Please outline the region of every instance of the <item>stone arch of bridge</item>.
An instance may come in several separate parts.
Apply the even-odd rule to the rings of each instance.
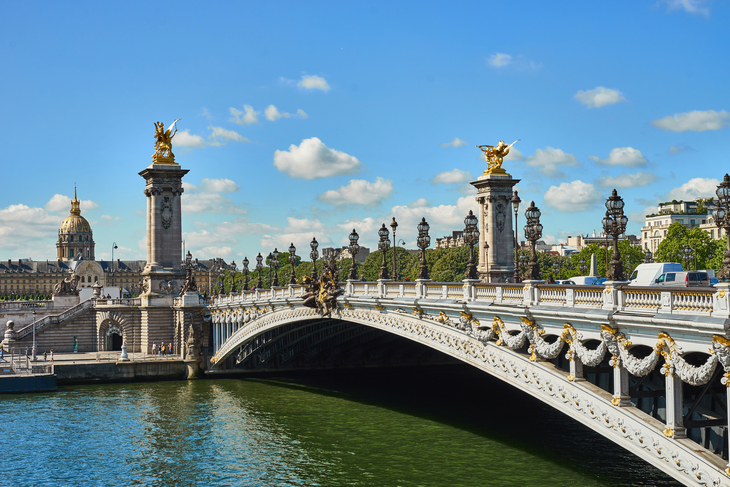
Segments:
[[[345,307],[332,314],[334,318],[379,329],[425,345],[477,368],[525,392],[578,421],[681,481],[707,481],[708,485],[720,479],[714,476],[722,469],[722,460],[704,458],[693,450],[696,443],[675,441],[659,428],[652,417],[633,407],[622,407],[611,404],[611,394],[586,381],[575,382],[569,374],[540,359],[536,359],[534,350],[528,341],[506,330],[497,316],[492,330],[483,333],[475,328],[467,335],[452,322],[448,327],[436,317],[377,307],[369,308]],[[211,362],[214,368],[248,342],[268,331],[293,323],[320,318],[320,314],[309,308],[291,307],[274,310],[264,307],[253,312],[241,312],[238,328],[218,350]],[[218,312],[212,321],[221,323],[233,318],[232,314]],[[532,356],[516,351],[523,348],[517,342],[528,344]],[[497,321],[504,332],[496,336],[490,332],[497,329]],[[542,343],[550,348],[550,342],[556,343],[549,340]]]
[[[97,346],[99,351],[111,351],[111,335],[118,334],[122,336],[122,343],[131,344],[134,339],[134,332],[132,324],[132,320],[123,314],[115,311],[102,311],[97,313],[96,317],[97,327]]]

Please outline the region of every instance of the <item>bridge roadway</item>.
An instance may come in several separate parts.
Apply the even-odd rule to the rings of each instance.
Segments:
[[[727,335],[730,322],[730,284],[721,283],[717,289],[681,289],[628,287],[622,282],[608,282],[606,287],[546,285],[543,281],[528,281],[521,284],[501,284],[466,281],[462,283],[442,283],[429,281],[395,282],[384,280],[376,282],[348,281],[328,321],[351,327],[360,325],[417,342],[483,370],[559,410],[620,445],[687,485],[730,485],[730,469],[727,461],[728,421],[727,406],[730,395],[730,342]],[[272,333],[323,318],[318,310],[302,306],[302,286],[293,286],[219,296],[210,303],[215,354],[210,363],[211,370],[228,368],[278,339]],[[292,357],[282,349],[280,360]]]

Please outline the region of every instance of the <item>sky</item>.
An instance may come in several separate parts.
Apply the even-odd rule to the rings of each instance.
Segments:
[[[487,168],[481,151],[474,146],[519,140],[502,166],[515,178],[522,203],[518,219],[520,239],[529,200],[541,209],[546,242],[565,242],[566,236],[599,232],[606,199],[614,188],[625,199],[629,233],[638,234],[644,218],[661,201],[710,197],[728,168],[730,109],[730,0],[513,2],[223,2],[23,2],[0,0],[0,157],[3,184],[0,193],[0,259],[54,259],[58,228],[69,212],[75,184],[83,213],[93,227],[97,260],[115,258],[146,259],[144,179],[137,174],[152,162],[155,123],[181,119],[172,145],[178,164],[191,171],[183,178],[183,245],[198,258],[248,259],[296,244],[298,254],[307,257],[313,236],[323,247],[347,245],[349,232],[358,230],[361,245],[375,250],[380,224],[398,220],[397,238],[414,249],[418,222],[425,216],[433,240],[463,228],[468,210],[477,208],[472,182]]]

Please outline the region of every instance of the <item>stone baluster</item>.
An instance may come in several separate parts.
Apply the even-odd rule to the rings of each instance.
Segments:
[[[614,387],[613,397],[611,402],[615,406],[621,407],[632,406],[629,393],[629,375],[627,369],[622,366],[620,357],[614,355],[608,363],[613,367]]]
[[[576,355],[572,343],[567,353],[567,357],[570,362],[570,373],[568,377],[568,381],[573,381],[583,379],[583,365],[579,358]]]
[[[665,437],[682,438],[686,437],[686,431],[683,425],[683,389],[681,379],[674,374],[674,368],[668,361],[662,367],[661,371],[665,376],[665,391],[666,413],[666,428],[664,431]]]

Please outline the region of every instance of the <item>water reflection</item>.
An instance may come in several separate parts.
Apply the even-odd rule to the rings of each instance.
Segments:
[[[53,394],[1,397],[6,420],[0,423],[0,433],[7,441],[1,485],[148,485],[152,486],[263,485],[291,486],[388,485],[677,485],[648,465],[549,408],[471,368],[456,368],[391,372],[368,371],[281,378],[149,383],[66,387]]]

